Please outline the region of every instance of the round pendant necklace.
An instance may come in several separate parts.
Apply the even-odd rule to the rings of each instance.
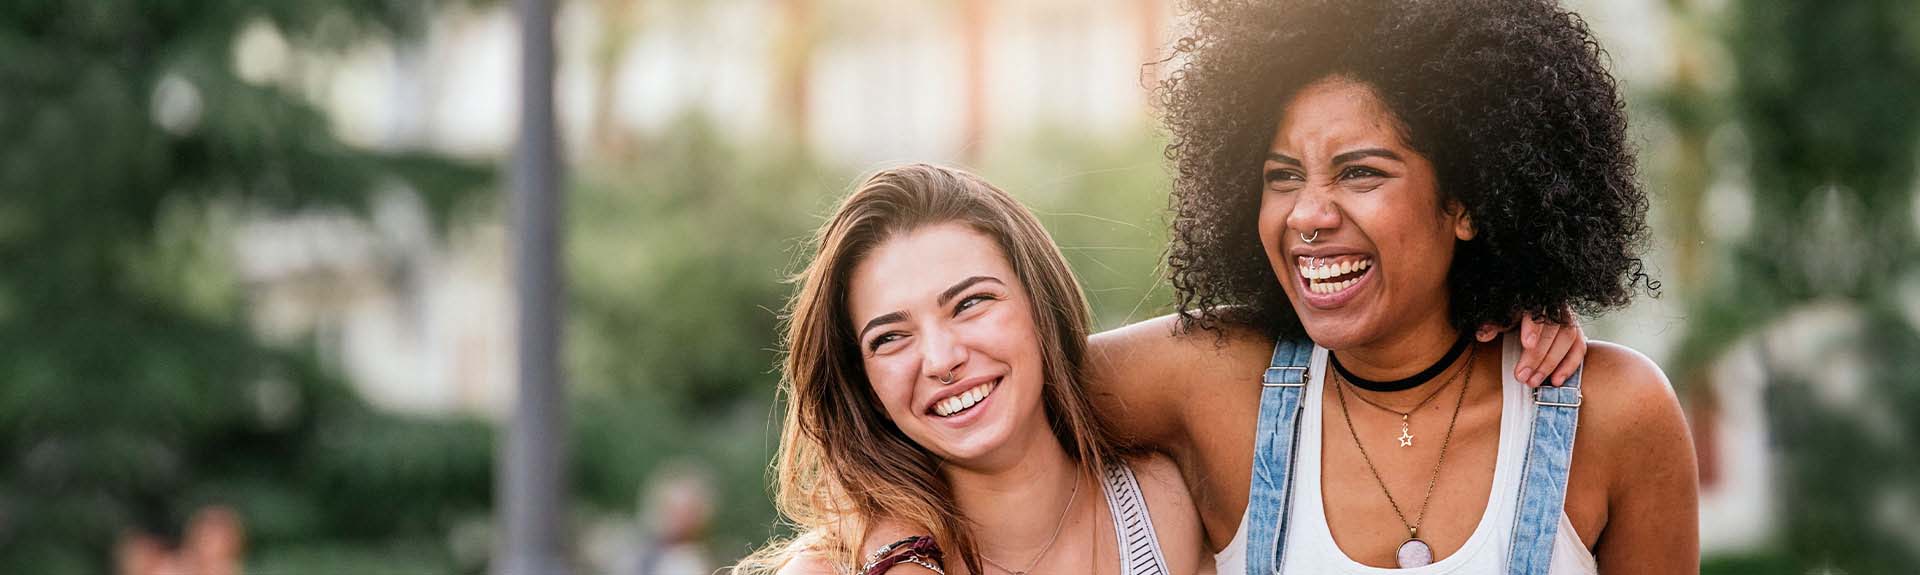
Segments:
[[[1044,545],[1034,559],[1027,564],[1024,569],[1018,570],[1011,569],[988,557],[984,553],[980,553],[980,558],[986,561],[990,565],[1013,575],[1027,575],[1046,555],[1058,538],[1064,525],[1064,521],[1072,508],[1080,486],[1080,476],[1076,473],[1076,480],[1068,501],[1056,523],[1056,528],[1048,542]]]
[[[1382,490],[1399,519],[1409,531],[1409,538],[1398,547],[1396,554],[1396,560],[1399,568],[1410,568],[1428,565],[1433,562],[1433,549],[1418,536],[1418,528],[1423,521],[1440,471],[1444,463],[1447,450],[1468,390],[1471,383],[1471,375],[1469,372],[1456,401],[1456,406],[1443,440],[1438,459],[1431,474],[1420,509],[1414,520],[1409,522],[1385,483],[1360,440],[1351,419],[1343,386],[1335,386],[1343,416],[1352,438],[1369,470]],[[1468,362],[1470,370],[1473,357],[1469,355]]]

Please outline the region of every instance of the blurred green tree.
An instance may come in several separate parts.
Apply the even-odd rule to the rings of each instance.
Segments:
[[[1688,294],[1692,311],[1673,366],[1681,380],[1697,380],[1696,373],[1748,335],[1759,334],[1766,377],[1768,418],[1776,448],[1778,508],[1784,521],[1778,554],[1804,572],[1821,569],[1858,573],[1908,572],[1920,559],[1912,525],[1920,519],[1920,459],[1912,455],[1920,434],[1920,382],[1912,363],[1920,354],[1910,285],[1920,278],[1914,216],[1916,158],[1920,158],[1920,117],[1913,100],[1920,91],[1920,12],[1903,0],[1872,0],[1840,3],[1792,0],[1738,2],[1728,7],[1727,45],[1735,72],[1729,102],[1739,134],[1751,200],[1751,233],[1732,243],[1712,266],[1705,287]],[[1839,318],[1840,330],[1822,326],[1820,319]]]
[[[414,33],[431,4],[397,0],[255,1],[17,0],[0,6],[0,193],[0,572],[49,574],[110,572],[114,540],[130,530],[168,535],[205,503],[235,506],[245,518],[255,569],[336,573],[357,557],[383,557],[386,570],[451,566],[444,537],[452,521],[484,512],[490,496],[490,430],[478,421],[409,421],[372,411],[309,353],[264,344],[248,327],[243,293],[223,256],[232,216],[322,210],[365,211],[376,191],[403,185],[443,216],[458,199],[487,185],[491,170],[414,153],[373,152],[346,145],[332,136],[326,117],[294,89],[244,80],[235,70],[235,39],[246,26],[267,22],[296,47],[324,52],[364,39]]]

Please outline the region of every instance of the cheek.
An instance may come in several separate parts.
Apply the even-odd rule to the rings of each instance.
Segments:
[[[866,359],[863,364],[875,396],[879,398],[885,411],[890,418],[910,410],[913,397],[913,374],[907,362],[898,357],[884,357]]]
[[[1257,228],[1261,242],[1268,253],[1279,253],[1280,243],[1286,228],[1286,221],[1293,205],[1292,197],[1263,192],[1262,199],[1259,205]]]

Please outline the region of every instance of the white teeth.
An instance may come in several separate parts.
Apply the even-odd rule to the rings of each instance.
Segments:
[[[1319,258],[1311,258],[1301,257],[1299,263],[1299,270],[1302,276],[1310,280],[1308,287],[1313,293],[1324,294],[1337,293],[1354,285],[1358,278],[1350,279],[1338,282],[1325,282],[1325,280],[1366,270],[1372,268],[1371,258],[1336,262],[1324,262]]]
[[[942,417],[946,417],[967,409],[977,404],[991,394],[995,386],[993,382],[989,382],[937,403],[934,409],[935,414]]]

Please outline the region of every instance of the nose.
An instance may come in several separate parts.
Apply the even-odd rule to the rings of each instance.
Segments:
[[[941,328],[926,331],[921,339],[922,345],[923,374],[931,380],[945,384],[951,384],[958,379],[958,372],[970,357],[970,351],[952,330]]]
[[[1318,233],[1319,239],[1323,238],[1341,225],[1340,213],[1331,186],[1306,186],[1295,194],[1294,204],[1288,214],[1286,221],[1288,229],[1298,235],[1294,241],[1299,241],[1299,237],[1314,238]]]

